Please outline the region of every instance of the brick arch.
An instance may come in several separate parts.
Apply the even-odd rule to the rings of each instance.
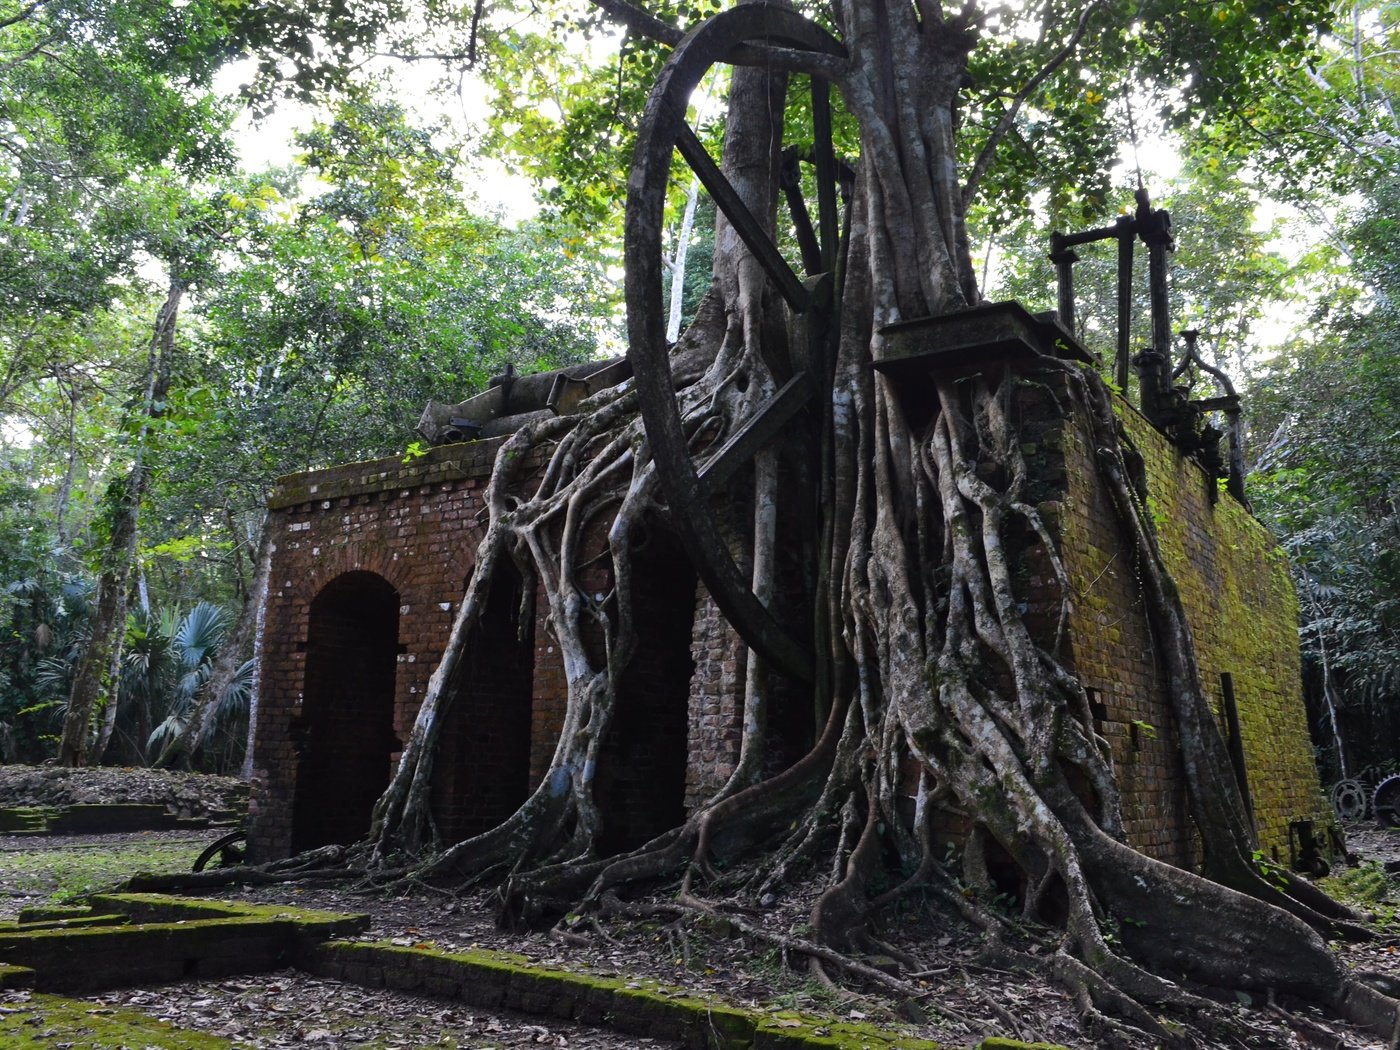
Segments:
[[[292,583],[295,596],[298,601],[309,605],[325,588],[338,578],[353,572],[367,572],[379,576],[401,595],[408,590],[407,567],[402,561],[393,559],[383,543],[365,543],[354,539],[322,549],[310,561],[311,571]]]

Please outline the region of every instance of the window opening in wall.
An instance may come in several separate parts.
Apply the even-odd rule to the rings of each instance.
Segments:
[[[1091,687],[1086,687],[1085,691],[1088,704],[1095,731],[1102,735],[1108,716],[1108,711],[1100,696],[1099,690]]]
[[[638,635],[636,651],[621,678],[611,725],[600,756],[595,792],[605,827],[598,847],[608,856],[631,849],[683,822],[690,684],[694,666],[691,649],[697,575],[676,544],[658,528],[651,527],[633,551],[634,621]]]
[[[362,837],[369,828],[373,804],[388,784],[393,754],[402,746],[392,733],[398,641],[399,595],[387,581],[372,572],[357,571],[344,574],[327,584],[310,604],[302,708],[292,725],[292,739],[297,758],[293,810],[292,851],[296,852],[324,845],[350,843]]]
[[[509,564],[496,565],[482,615],[462,659],[443,731],[433,795],[434,818],[445,840],[453,842],[490,829],[511,815],[528,798],[533,676],[534,612],[524,601],[524,584],[518,572]]]

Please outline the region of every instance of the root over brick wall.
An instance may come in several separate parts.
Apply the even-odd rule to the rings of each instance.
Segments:
[[[315,842],[349,839],[368,828],[368,805],[355,788],[387,781],[436,664],[472,568],[484,513],[482,498],[500,440],[443,446],[407,463],[394,458],[284,477],[268,501],[275,546],[265,622],[252,810],[254,854],[263,860]],[[1199,648],[1207,689],[1224,704],[1223,674],[1233,686],[1252,802],[1264,848],[1288,860],[1288,824],[1297,819],[1325,820],[1301,703],[1295,604],[1284,559],[1264,529],[1124,402],[1121,417],[1146,461],[1154,516]],[[1063,415],[1068,398],[1038,382],[1025,387],[1023,431],[1034,496],[1058,536],[1074,595],[1068,638],[1071,661],[1091,691],[1094,715],[1120,770],[1129,838],[1145,852],[1183,866],[1193,862],[1194,839],[1185,810],[1175,734],[1126,545],[1095,473],[1085,423]],[[746,649],[659,528],[638,556],[646,566],[637,602],[648,632],[618,702],[642,712],[609,746],[609,773],[598,784],[611,847],[625,849],[671,824],[724,783],[738,756]],[[489,599],[488,617],[450,714],[433,802],[440,831],[453,839],[476,832],[505,817],[544,775],[563,719],[567,686],[542,593],[523,603],[519,578],[504,578]],[[1021,542],[1025,555],[1020,586],[1034,624],[1053,631],[1059,588],[1032,544]],[[604,596],[612,585],[604,558],[585,572],[585,585]],[[333,749],[354,738],[353,761],[335,762]],[[386,673],[348,670],[351,652]],[[802,741],[778,749],[785,760],[811,742],[809,726]],[[588,544],[590,556],[603,550],[602,529]]]

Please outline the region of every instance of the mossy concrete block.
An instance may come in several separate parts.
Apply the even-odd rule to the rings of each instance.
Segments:
[[[22,924],[63,919],[74,919],[93,914],[93,910],[90,906],[82,905],[50,905],[46,906],[32,906],[23,908],[18,912],[17,921]]]
[[[49,821],[58,815],[59,809],[55,807],[11,807],[0,809],[0,832],[11,834],[42,834],[48,832]]]
[[[25,932],[29,931],[74,929],[94,927],[105,927],[130,924],[129,916],[109,913],[107,914],[89,914],[76,917],[21,921],[17,923],[0,923],[0,931]]]
[[[538,966],[521,956],[491,951],[445,952],[426,946],[416,947],[377,942],[337,942],[321,944],[307,957],[305,968],[319,975],[375,987],[381,985],[456,999],[484,1009],[511,1009],[530,1014],[604,1027],[629,1035],[674,1041],[694,1050],[939,1050],[936,1043],[886,1032],[870,1024],[824,1020],[793,1013],[769,1014],[746,1010],[699,998],[652,980],[630,981]]]
[[[977,1050],[1067,1050],[1063,1045],[1040,1042],[1030,1043],[1012,1039],[997,1037],[989,1037],[978,1044]]]
[[[33,969],[24,966],[0,963],[0,989],[11,989],[32,988],[34,984],[35,973]]]
[[[42,990],[65,991],[92,990],[127,985],[271,970],[290,963],[295,930],[291,923],[244,918],[212,920],[195,923],[171,923],[92,928],[20,931],[14,928],[0,932],[0,958],[34,968],[36,974],[35,986]]]
[[[52,833],[71,834],[106,833],[174,829],[178,819],[161,804],[115,803],[77,804],[64,807],[47,824]]]
[[[124,985],[264,971],[295,963],[315,944],[329,937],[362,932],[369,917],[278,906],[240,905],[157,894],[103,894],[90,899],[96,913],[73,919],[0,927],[0,957],[36,970],[35,985],[43,990],[91,990]]]
[[[368,928],[370,918],[365,914],[348,914],[278,905],[243,904],[150,893],[131,893],[127,894],[99,894],[88,898],[92,906],[129,915],[135,923],[162,922],[182,922],[203,920],[249,918],[263,921],[292,923],[303,935],[321,939],[358,935]]]

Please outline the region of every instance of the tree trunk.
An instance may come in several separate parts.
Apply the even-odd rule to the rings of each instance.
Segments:
[[[140,508],[151,474],[149,441],[152,422],[162,414],[173,361],[178,310],[185,288],[184,281],[172,275],[166,299],[158,312],[149,346],[139,408],[140,420],[132,439],[132,463],[125,476],[109,484],[102,518],[109,532],[100,555],[98,594],[91,623],[91,633],[76,671],[65,715],[59,750],[60,765],[75,766],[99,762],[110,737],[115,718],[131,571],[137,548]],[[92,718],[99,711],[102,715],[97,741],[92,741]]]
[[[263,636],[270,579],[271,558],[274,547],[269,535],[271,530],[264,523],[259,547],[261,560],[256,572],[252,588],[259,591],[257,601],[248,601],[253,610],[252,672],[248,701],[248,720],[240,778],[247,782],[253,778],[254,745],[256,737],[260,700]]]

